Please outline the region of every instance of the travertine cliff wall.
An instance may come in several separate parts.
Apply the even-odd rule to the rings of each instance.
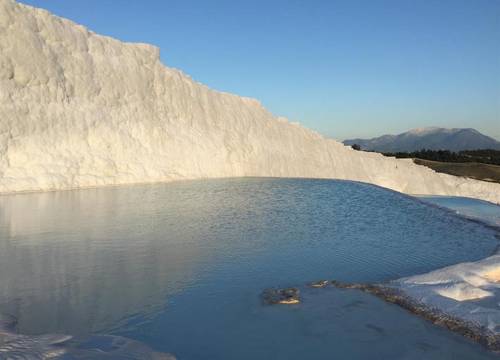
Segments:
[[[368,182],[406,193],[460,195],[500,202],[500,185],[458,178],[437,173],[406,160],[396,160],[376,154],[357,152],[317,133],[272,115],[255,100],[215,91],[194,81],[180,71],[166,67],[159,61],[159,50],[151,45],[123,43],[108,37],[100,36],[70,21],[52,15],[46,11],[19,4],[12,0],[0,0],[0,192],[9,192],[63,189],[104,185],[215,177],[256,176],[337,178]]]

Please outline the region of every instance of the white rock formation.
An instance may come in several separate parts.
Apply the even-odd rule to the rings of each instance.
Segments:
[[[437,270],[426,274],[409,277],[394,281],[393,285],[401,289],[412,298],[432,308],[436,308],[454,317],[481,325],[496,334],[500,334],[500,255],[495,255],[476,262],[463,263]]]
[[[257,176],[335,178],[368,182],[410,194],[435,194],[473,197],[500,203],[500,185],[448,176],[414,164],[409,160],[397,160],[376,154],[358,152],[282,118],[273,117],[258,101],[212,90],[194,81],[180,71],[166,67],[160,61],[158,48],[150,45],[123,43],[111,38],[97,35],[72,22],[52,15],[46,11],[19,4],[12,0],[0,0],[0,193],[62,189],[105,185],[215,177]]]

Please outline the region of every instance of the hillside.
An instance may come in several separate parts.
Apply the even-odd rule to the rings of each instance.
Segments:
[[[75,23],[52,15],[46,11],[19,4],[12,0],[0,0],[0,192],[39,191],[187,179],[251,176],[333,178],[367,182],[410,194],[437,194],[475,197],[500,203],[500,187],[496,184],[461,179],[415,165],[411,160],[388,158],[376,153],[359,152],[270,113],[256,100],[211,90],[177,70],[165,66],[160,62],[159,49],[151,45],[124,43],[108,37],[98,35]]]
[[[364,150],[388,153],[417,151],[422,149],[437,150],[461,151],[464,150],[489,149],[500,150],[500,142],[492,138],[482,134],[475,129],[467,128],[448,129],[444,128],[431,127],[429,128],[415,129],[396,135],[385,135],[370,139],[350,139],[343,142],[346,145],[358,144]]]
[[[500,183],[500,166],[474,162],[459,163],[445,162],[439,162],[430,160],[418,159],[413,159],[416,164],[427,166],[437,172],[444,173],[456,176],[468,177],[473,179],[493,182]]]

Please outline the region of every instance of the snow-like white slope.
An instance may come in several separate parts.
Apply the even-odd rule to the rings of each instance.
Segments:
[[[97,35],[72,22],[52,15],[46,11],[19,4],[12,0],[0,0],[0,192],[64,189],[91,186],[213,177],[256,176],[336,178],[356,180],[376,184],[406,193],[460,195],[500,203],[500,185],[452,177],[415,165],[409,160],[396,160],[376,154],[358,152],[282,118],[274,117],[255,100],[215,91],[194,81],[180,71],[166,67],[159,61],[159,50],[151,45],[123,43],[111,38]]]
[[[463,263],[437,270],[423,275],[414,276],[395,281],[393,285],[401,289],[412,298],[432,308],[436,308],[457,318],[479,324],[496,334],[500,334],[500,255],[495,255],[476,262]]]

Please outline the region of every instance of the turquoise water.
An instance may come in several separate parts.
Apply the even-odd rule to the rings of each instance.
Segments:
[[[338,358],[431,359],[490,358],[492,354],[463,338],[432,325],[394,306],[357,291],[303,288],[303,302],[295,306],[263,306],[258,295],[267,287],[301,286],[309,281],[323,279],[362,282],[379,282],[424,272],[459,262],[481,259],[491,254],[498,244],[494,230],[407,196],[373,186],[343,181],[254,178],[198,181],[35,194],[0,196],[0,312],[11,314],[19,319],[18,332],[29,335],[51,333],[73,334],[78,339],[88,339],[84,347],[101,346],[92,336],[106,333],[136,340],[158,351],[174,353],[179,359],[327,359]],[[77,340],[64,359],[71,359],[81,345]]]

